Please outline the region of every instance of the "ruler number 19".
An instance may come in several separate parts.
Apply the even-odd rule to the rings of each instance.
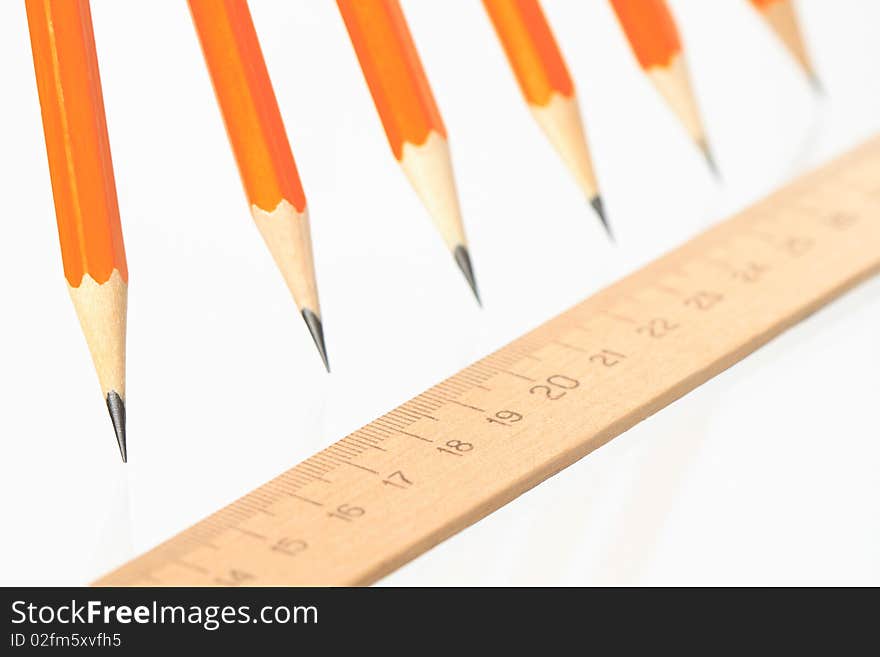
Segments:
[[[486,417],[487,422],[504,426],[509,426],[512,424],[519,422],[523,419],[523,415],[514,411],[506,410],[500,410],[492,417]]]

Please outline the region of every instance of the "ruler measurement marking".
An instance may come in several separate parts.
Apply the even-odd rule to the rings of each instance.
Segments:
[[[588,354],[591,353],[590,350],[582,348],[560,340],[554,340],[553,343],[566,349],[576,351],[580,353]]]
[[[483,377],[483,380],[487,380],[493,376],[499,371],[498,368],[489,365],[484,359],[476,362],[469,367],[471,369],[479,374]]]
[[[345,444],[349,449],[354,450],[355,456],[359,456],[363,454],[370,447],[373,445],[365,445],[361,443],[355,439],[351,436],[347,436],[346,438],[340,440],[339,442]]]
[[[527,381],[532,382],[536,381],[536,379],[511,371],[507,370],[499,370],[499,372]]]
[[[398,428],[397,433],[398,433],[415,438],[422,441],[429,442],[435,442],[431,439],[429,439],[410,432]]]
[[[427,399],[423,400],[417,398],[406,403],[410,406],[421,412],[433,412],[436,410],[437,406],[433,404]]]
[[[353,448],[343,444],[343,439],[326,449],[327,453],[331,453],[340,452],[341,454],[350,458],[361,454],[362,452]]]
[[[379,426],[384,428],[392,432],[398,432],[402,426],[409,426],[409,422],[402,425],[398,425],[391,422],[385,417],[375,419],[372,423]]]
[[[310,458],[316,461],[316,462],[325,464],[328,468],[327,472],[335,470],[338,465],[347,461],[347,458],[343,456],[337,456],[332,446],[326,449]]]
[[[317,455],[313,455],[299,463],[297,467],[301,467],[314,473],[318,476],[322,476],[327,473],[327,467],[320,467],[313,457]]]
[[[324,506],[324,504],[315,500],[311,499],[296,493],[289,493],[290,496],[301,501],[315,506],[322,507]]]
[[[366,441],[367,437],[357,439],[359,443],[364,445],[364,447],[373,449],[379,451],[384,452],[389,451],[382,447],[368,442],[360,443],[360,439]],[[354,440],[356,439],[351,439]]]
[[[423,393],[422,392],[423,396],[431,400],[436,403],[438,408],[442,407],[448,402],[448,397],[443,396],[432,390],[430,390]]]
[[[284,476],[284,480],[289,480],[297,487],[311,483],[315,478],[314,476],[304,471],[297,466]],[[275,486],[281,488],[276,482]]]
[[[486,413],[485,409],[484,409],[452,399],[446,400],[453,404],[472,410],[482,413]]]
[[[491,389],[483,385],[483,383],[486,379],[486,377],[481,376],[474,374],[473,376],[463,377],[461,378],[469,384],[471,388],[477,388],[482,389],[488,392],[491,392]]]
[[[378,471],[358,464],[350,461],[345,463],[351,466],[373,474],[378,475],[379,473]]]
[[[411,416],[415,420],[423,419],[428,419],[436,422],[440,420],[435,416],[426,413],[410,412],[406,413]]]
[[[850,214],[837,213],[838,177],[863,161],[880,166],[880,139],[838,163],[810,175],[687,244],[419,396],[419,400],[484,390],[489,377],[504,396],[506,408],[487,423],[467,414],[440,415],[441,436],[433,449],[374,455],[369,468],[344,459],[354,470],[330,488],[326,513],[302,516],[296,539],[310,546],[296,554],[297,565],[278,570],[264,564],[247,542],[223,540],[202,555],[215,583],[285,583],[366,584],[492,511],[734,363],[789,326],[880,268],[880,226],[864,219],[880,215],[875,204],[867,215],[863,205],[844,204]],[[249,495],[99,582],[185,583],[184,568],[163,570],[174,554],[203,545],[197,536],[224,535],[232,523],[239,523],[261,511],[276,479]],[[428,442],[434,441],[396,426],[393,411],[352,434],[362,436],[397,433]],[[574,329],[587,331],[591,347],[566,352],[546,350],[549,345],[577,347],[559,340]],[[790,196],[809,192],[817,208],[808,214],[790,212]],[[655,282],[671,276],[689,285],[678,295],[661,289]],[[751,230],[769,215],[774,221],[768,240]],[[333,445],[289,471],[297,476],[300,466],[318,457],[333,460]],[[567,419],[546,436],[542,429],[550,417]],[[448,397],[442,402],[491,413]],[[624,314],[607,303],[628,299]],[[531,377],[512,371],[526,360]],[[242,582],[229,573],[249,573],[255,580]],[[613,399],[624,400],[625,409],[603,405]],[[324,508],[324,503],[295,494],[296,498]],[[487,375],[483,363],[503,363]],[[404,536],[394,527],[408,527]]]
[[[334,466],[318,459],[319,453],[314,454],[304,461],[302,462],[307,471],[312,472],[315,476],[316,480],[322,478],[331,471],[333,470]]]
[[[229,528],[242,534],[249,537],[259,540],[264,541],[266,540],[266,536],[260,534],[243,528],[237,525],[231,525]]]

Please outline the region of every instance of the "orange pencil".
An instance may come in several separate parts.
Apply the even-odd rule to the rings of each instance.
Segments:
[[[538,0],[482,0],[512,68],[522,93],[535,119],[577,181],[592,205],[610,236],[611,232],[605,216],[572,82],[564,60],[540,6]]]
[[[89,4],[87,0],[25,0],[29,29],[65,276],[70,294],[96,368],[123,461],[127,460],[125,417],[125,347],[128,274],[120,220]]]
[[[717,169],[711,154],[692,90],[676,25],[664,0],[610,0],[613,8],[641,67],[681,121],[687,131],[702,151],[711,169],[717,174]]]
[[[782,42],[817,90],[821,88],[818,77],[813,67],[808,54],[793,4],[790,0],[750,0],[751,3],[762,16],[772,30]]]
[[[246,0],[189,0],[189,5],[254,220],[308,327],[325,366],[329,372],[313,260],[309,221],[305,196]]]
[[[393,152],[415,190],[428,210],[435,224],[478,300],[477,288],[465,237],[452,169],[445,128],[403,14],[397,0],[338,0],[338,5]]]

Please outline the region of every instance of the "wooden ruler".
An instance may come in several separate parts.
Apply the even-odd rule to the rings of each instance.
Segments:
[[[98,585],[359,585],[375,581],[549,477],[725,369],[880,268],[880,141],[880,137],[792,184],[381,417],[98,581]]]

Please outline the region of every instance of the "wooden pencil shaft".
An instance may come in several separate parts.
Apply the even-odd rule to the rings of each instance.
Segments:
[[[555,93],[570,98],[575,91],[566,65],[555,39],[537,0],[482,0],[501,43],[522,92],[529,104],[546,107]]]
[[[266,212],[273,212],[283,200],[293,205],[297,212],[304,213],[306,200],[275,95],[246,0],[189,0],[190,10],[246,193],[251,204]]]
[[[313,258],[309,220],[305,196],[248,6],[245,0],[189,0],[190,10],[255,223],[300,311],[310,311],[320,320],[320,310]]]
[[[668,66],[672,57],[681,52],[681,43],[677,28],[665,0],[609,0],[634,53],[641,67],[647,71],[653,68]]]
[[[69,284],[76,289],[86,274],[99,284],[106,282],[115,269],[126,283],[128,276],[93,30],[88,0],[28,0],[25,4],[30,35],[65,275]]]
[[[103,585],[366,584],[386,574],[534,486],[725,369],[880,268],[880,138],[876,138],[710,230],[333,445],[189,529],[96,582]],[[379,441],[383,450],[369,449],[370,441]]]
[[[403,158],[404,144],[423,145],[432,132],[446,138],[445,128],[403,13],[397,0],[374,0],[367,2],[356,0],[337,0],[338,5],[394,155],[399,160]]]

